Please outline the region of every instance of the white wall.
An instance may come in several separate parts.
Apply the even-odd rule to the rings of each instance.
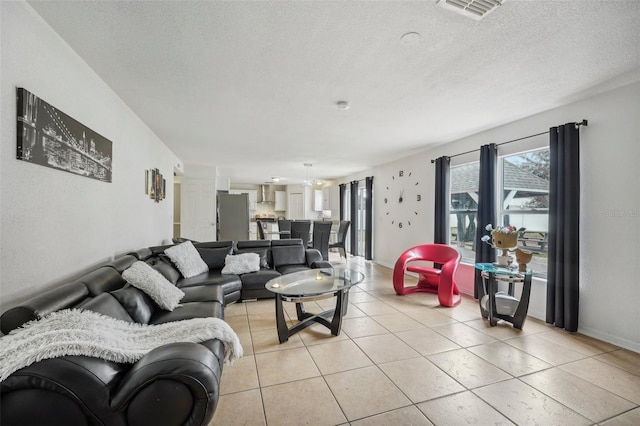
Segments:
[[[603,93],[450,143],[431,150],[348,177],[343,182],[374,175],[374,218],[375,234],[374,253],[376,262],[391,267],[401,252],[415,244],[433,242],[434,182],[435,167],[430,161],[442,155],[452,155],[474,149],[491,142],[498,143],[545,131],[550,127],[572,121],[589,120],[589,126],[581,128],[581,225],[580,305],[579,332],[640,352],[640,269],[637,257],[640,252],[640,166],[640,83],[637,82]],[[401,229],[391,225],[385,214],[384,194],[391,175],[401,169],[413,171],[419,179],[424,195],[422,204],[418,206],[421,223]],[[535,281],[529,311],[532,316],[544,319],[545,313],[546,288],[544,281]],[[500,149],[501,154],[533,148],[542,141],[539,137],[507,145]],[[468,294],[473,294],[471,267],[461,266],[458,278],[461,289]],[[472,160],[471,155],[451,159],[459,163]]]
[[[85,272],[90,267],[112,259],[116,255],[142,247],[155,245],[172,236],[173,198],[173,170],[179,160],[100,78],[25,2],[1,2],[1,49],[0,181],[1,213],[0,272],[1,312],[40,291]],[[16,87],[23,87],[111,141],[113,145],[113,182],[107,183],[22,161],[16,159]],[[145,169],[158,168],[167,180],[166,200],[156,203],[144,193]]]

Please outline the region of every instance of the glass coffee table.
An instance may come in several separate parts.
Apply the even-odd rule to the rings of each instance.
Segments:
[[[265,288],[275,294],[275,303],[277,330],[280,343],[286,342],[290,336],[315,323],[319,323],[329,328],[332,335],[339,335],[343,316],[347,313],[348,299],[348,294],[351,287],[363,281],[364,275],[358,271],[341,268],[326,268],[321,269],[312,269],[283,275],[267,282]],[[336,308],[317,314],[308,313],[304,309],[304,302],[328,298],[336,296]],[[288,329],[285,317],[282,302],[295,302],[298,323],[292,327]]]

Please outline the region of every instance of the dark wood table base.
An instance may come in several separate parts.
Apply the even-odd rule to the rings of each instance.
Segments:
[[[299,298],[291,299],[279,294],[275,295],[276,322],[279,341],[281,343],[288,341],[289,337],[302,330],[316,323],[320,323],[329,329],[332,335],[338,336],[341,330],[342,318],[347,311],[348,301],[348,289],[337,291],[332,295],[336,297],[336,305],[335,309],[325,311],[317,314],[313,314],[305,311],[303,304],[305,300],[309,301],[314,299],[313,297],[307,298]],[[282,301],[294,301],[296,304],[296,312],[299,323],[290,328],[287,327]]]

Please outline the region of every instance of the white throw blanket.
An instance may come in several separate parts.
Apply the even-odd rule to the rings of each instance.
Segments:
[[[4,380],[14,372],[41,360],[69,355],[83,355],[123,363],[134,363],[154,348],[170,343],[181,342],[200,342],[216,338],[223,342],[225,351],[224,362],[229,363],[243,356],[243,349],[235,332],[226,322],[217,318],[197,318],[154,325],[147,325],[127,322],[90,311],[72,309],[54,312],[39,320],[32,321],[0,338],[0,381]]]

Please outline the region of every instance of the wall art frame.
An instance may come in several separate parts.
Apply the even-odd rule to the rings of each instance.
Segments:
[[[156,167],[155,169],[145,170],[145,193],[152,199],[156,202],[159,202],[165,199],[166,195],[166,180]]]
[[[39,165],[60,170],[105,182],[112,182],[112,142],[35,95],[24,88],[17,88],[17,159]]]

